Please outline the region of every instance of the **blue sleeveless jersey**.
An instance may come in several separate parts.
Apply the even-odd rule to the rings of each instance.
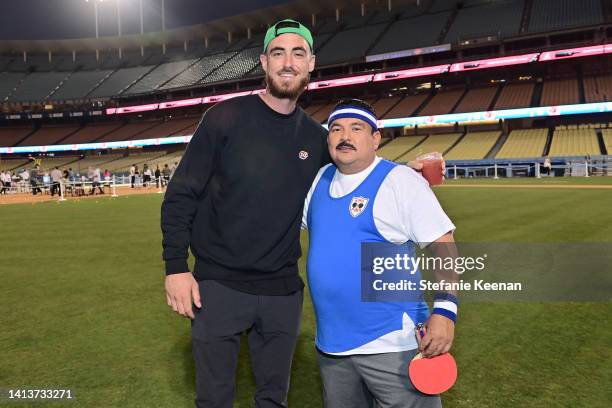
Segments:
[[[307,263],[307,275],[317,321],[316,345],[322,352],[341,353],[357,348],[393,331],[401,330],[403,314],[407,313],[415,323],[426,321],[429,311],[426,302],[361,302],[361,242],[388,242],[376,228],[373,214],[374,200],[383,181],[396,164],[382,159],[363,182],[351,193],[335,199],[328,193],[337,167],[331,165],[324,171],[312,195],[308,210],[309,247]],[[409,251],[409,246],[403,244],[403,252]]]

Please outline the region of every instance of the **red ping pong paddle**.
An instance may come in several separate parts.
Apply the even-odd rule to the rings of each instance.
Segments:
[[[457,377],[457,366],[455,361],[450,353],[445,353],[434,357],[428,358],[423,357],[419,352],[411,361],[409,367],[409,376],[415,388],[425,394],[435,395],[446,391],[454,385]],[[417,339],[422,339],[425,334],[426,326],[420,323],[415,328],[418,334]]]
[[[456,363],[451,354],[446,353],[430,358],[425,358],[419,353],[414,357],[409,366],[409,376],[415,388],[425,394],[435,395],[446,391],[454,385],[457,377],[457,368]]]

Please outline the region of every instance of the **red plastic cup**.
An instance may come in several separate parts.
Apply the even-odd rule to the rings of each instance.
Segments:
[[[434,186],[439,185],[443,183],[443,159],[441,153],[430,153],[416,157],[416,160],[424,165],[423,166],[421,171],[423,176],[428,182],[430,186]]]

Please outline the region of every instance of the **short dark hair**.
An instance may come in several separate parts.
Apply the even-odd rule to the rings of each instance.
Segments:
[[[377,117],[374,108],[367,102],[363,100],[354,98],[346,98],[340,100],[334,107],[332,111],[334,111],[344,106],[356,106],[362,108],[366,110],[374,116]]]

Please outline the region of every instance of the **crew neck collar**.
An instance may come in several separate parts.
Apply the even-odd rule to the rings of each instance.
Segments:
[[[373,171],[373,170],[378,164],[381,160],[380,156],[375,156],[373,162],[364,169],[356,173],[352,173],[348,174],[346,173],[342,173],[338,167],[336,173],[339,179],[357,179],[362,178],[366,176]]]
[[[283,120],[289,120],[293,118],[294,118],[298,111],[298,107],[297,104],[292,112],[288,114],[284,114],[277,111],[272,108],[264,101],[262,97],[258,94],[259,95],[253,95],[256,97],[260,104],[266,110],[272,114],[276,117]]]

